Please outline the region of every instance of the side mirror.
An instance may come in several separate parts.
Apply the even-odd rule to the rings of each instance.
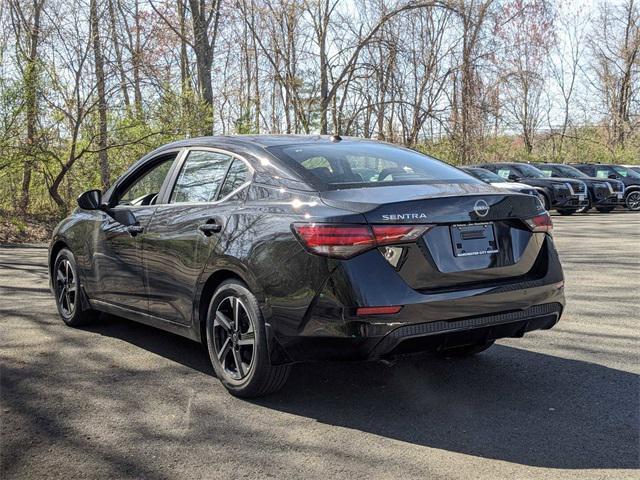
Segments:
[[[102,203],[102,195],[100,190],[90,190],[81,194],[77,199],[78,206],[83,209],[88,210],[100,210]]]
[[[611,174],[607,176],[609,177],[607,178],[612,179],[617,179],[620,177],[616,174]]]
[[[507,176],[508,180],[516,182],[520,180],[520,177],[517,175],[515,174],[511,174]]]

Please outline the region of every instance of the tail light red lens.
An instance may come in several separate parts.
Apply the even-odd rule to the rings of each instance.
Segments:
[[[402,308],[402,306],[381,306],[377,307],[360,307],[356,309],[356,315],[386,315],[395,314],[399,312]]]
[[[553,228],[552,220],[549,214],[545,212],[532,218],[525,220],[532,232],[540,232],[551,233]]]
[[[431,226],[425,225],[375,225],[371,227],[367,225],[341,224],[327,224],[315,223],[307,224],[293,223],[292,228],[306,249],[316,254],[338,258],[349,258],[377,246],[413,241],[420,237]]]
[[[429,229],[429,225],[373,225],[372,228],[375,239],[378,246],[413,241],[417,239]]]

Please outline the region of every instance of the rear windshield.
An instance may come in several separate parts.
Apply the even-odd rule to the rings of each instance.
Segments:
[[[327,189],[358,188],[388,185],[453,182],[479,183],[477,179],[456,168],[425,155],[406,149],[383,144],[369,143],[345,143],[330,144],[307,144],[287,145],[267,148],[270,152],[297,172],[306,180],[315,185],[319,185]]]

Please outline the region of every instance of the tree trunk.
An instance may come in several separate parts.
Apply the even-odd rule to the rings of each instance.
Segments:
[[[39,86],[39,54],[38,50],[40,41],[40,20],[45,1],[33,0],[33,21],[29,29],[26,33],[28,40],[28,54],[24,71],[24,84],[26,119],[26,157],[23,168],[23,173],[21,185],[21,195],[18,208],[21,213],[25,213],[30,205],[30,190],[32,170],[35,164],[35,151],[37,139],[38,102]]]
[[[107,144],[107,110],[105,86],[104,61],[100,37],[97,0],[91,0],[90,5],[90,19],[94,57],[94,61],[98,101],[98,126],[99,130],[98,139],[98,155],[101,180],[103,189],[107,189],[110,184],[110,174],[108,161]]]

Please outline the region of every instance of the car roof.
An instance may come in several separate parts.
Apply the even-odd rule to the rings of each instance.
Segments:
[[[261,135],[248,134],[246,135],[231,135],[207,136],[190,138],[173,142],[159,148],[163,149],[178,148],[194,146],[208,146],[213,147],[221,145],[252,146],[266,147],[305,143],[316,143],[320,144],[333,143],[337,141],[383,143],[373,140],[354,137],[330,135],[302,135],[298,134],[274,135],[267,134]]]

